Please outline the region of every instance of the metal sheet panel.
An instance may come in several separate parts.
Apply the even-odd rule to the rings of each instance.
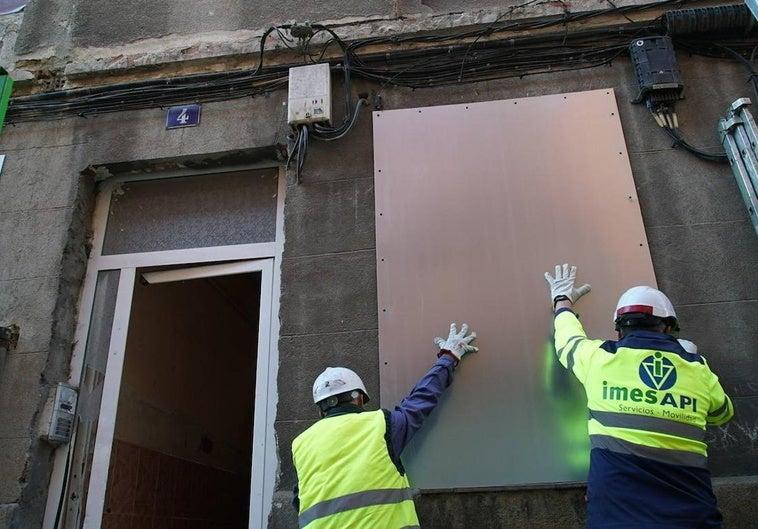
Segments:
[[[465,322],[478,332],[479,353],[463,361],[456,374],[456,380],[426,424],[402,455],[413,485],[425,489],[496,486],[577,481],[585,480],[588,457],[585,398],[581,386],[554,360],[549,292],[543,275],[558,263],[569,262],[579,266],[579,280],[590,282],[594,291],[580,301],[577,308],[591,337],[613,338],[612,315],[619,293],[636,284],[656,284],[613,91],[605,90],[468,104],[376,112],[374,118],[381,406],[391,408],[403,398],[435,359],[434,336],[446,337],[449,322]]]

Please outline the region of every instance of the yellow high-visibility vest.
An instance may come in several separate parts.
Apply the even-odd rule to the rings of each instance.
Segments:
[[[731,401],[722,388],[716,375],[710,370],[704,356],[685,352],[671,335],[637,330],[618,342],[588,339],[581,324],[573,312],[566,310],[559,312],[555,318],[555,347],[559,361],[574,374],[584,386],[587,397],[589,412],[588,428],[592,447],[636,455],[666,463],[706,469],[707,451],[705,440],[705,424],[723,424],[731,418],[734,412]]]
[[[402,475],[390,457],[385,436],[388,425],[382,410],[367,412],[351,413],[322,419],[296,438],[292,446],[293,461],[297,472],[300,504],[299,527],[311,529],[337,528],[376,529],[403,529],[418,528],[419,524],[413,501],[413,493],[406,476]]]

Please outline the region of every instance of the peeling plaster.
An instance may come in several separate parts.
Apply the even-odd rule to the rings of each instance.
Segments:
[[[16,63],[16,70],[9,69],[16,80],[34,78],[34,72],[45,68],[68,76],[82,76],[99,73],[113,72],[136,67],[153,67],[228,57],[250,57],[248,67],[257,63],[260,41],[265,29],[235,31],[219,31],[196,35],[170,35],[157,39],[153,38],[126,44],[114,43],[114,47],[80,48],[72,49],[65,59],[55,53],[60,51],[50,47],[28,55],[8,59],[8,65]],[[495,22],[561,15],[567,11],[567,6],[573,6],[576,11],[589,11],[607,9],[607,2],[600,0],[582,0],[571,4],[549,0],[532,1],[502,9],[491,8],[459,12],[402,14],[399,0],[392,4],[393,17],[349,17],[317,22],[329,27],[347,42],[380,35],[408,35],[423,32],[451,30],[460,31],[465,27],[490,24]],[[281,50],[285,47],[271,34],[266,43],[266,50]],[[645,4],[637,0],[620,0],[616,7]]]

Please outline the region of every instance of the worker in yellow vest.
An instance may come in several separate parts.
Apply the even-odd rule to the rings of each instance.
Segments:
[[[556,265],[554,275],[545,273],[553,306],[555,349],[559,360],[584,386],[589,408],[588,426],[591,448],[587,495],[587,529],[716,529],[721,527],[721,515],[717,507],[707,464],[706,425],[722,425],[733,416],[733,405],[703,356],[686,350],[695,344],[677,341],[678,324],[673,306],[663,292],[648,286],[633,287],[620,296],[613,318],[619,341],[589,339],[573,309],[574,303],[591,289],[589,285],[575,286],[576,266]]]
[[[413,499],[413,493],[399,456],[437,404],[440,396],[452,381],[454,369],[466,354],[478,351],[470,342],[476,338],[476,333],[468,333],[468,326],[463,324],[459,333],[456,324],[451,324],[448,339],[436,338],[434,343],[439,347],[438,360],[407,396],[393,411],[385,410],[367,411],[364,407],[370,398],[360,376],[346,367],[329,367],[317,377],[313,385],[313,398],[322,419],[298,436],[292,444],[293,461],[298,478],[293,503],[299,514],[299,527],[311,529],[345,529],[349,528],[372,529],[411,529],[419,526]]]

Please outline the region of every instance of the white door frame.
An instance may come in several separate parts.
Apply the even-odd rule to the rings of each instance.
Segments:
[[[98,195],[93,219],[94,237],[79,306],[79,315],[68,383],[78,388],[82,380],[86,344],[90,326],[98,273],[107,270],[121,270],[105,378],[86,505],[83,529],[99,529],[102,521],[108,468],[114,431],[117,406],[136,269],[155,266],[193,264],[208,262],[223,263],[179,271],[157,272],[159,280],[169,280],[173,277],[185,278],[251,272],[261,272],[261,296],[253,430],[253,445],[249,529],[265,529],[272,504],[277,465],[274,423],[278,396],[277,387],[279,321],[278,315],[281,274],[281,259],[284,241],[283,214],[286,181],[284,168],[279,168],[275,242],[113,255],[101,255],[110,204],[111,192],[126,179],[114,178],[104,184]],[[56,450],[43,525],[43,529],[54,529],[60,501],[68,484],[66,464],[69,449],[78,441],[74,435],[69,445],[60,447]],[[226,171],[254,170],[273,167],[272,166],[234,167]],[[167,176],[152,174],[148,178],[162,178]],[[184,176],[188,174],[177,173],[169,176]]]

